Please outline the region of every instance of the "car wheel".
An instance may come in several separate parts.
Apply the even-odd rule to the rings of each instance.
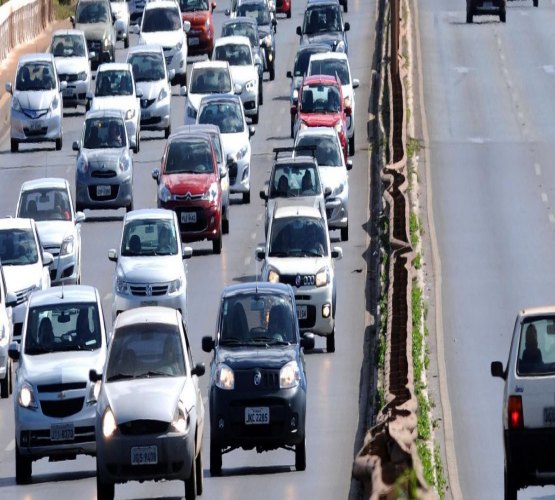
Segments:
[[[200,450],[197,456],[196,461],[196,492],[198,496],[202,495],[203,491],[203,471],[202,454],[202,450]]]
[[[263,105],[263,88],[262,83],[260,83],[259,90],[258,98],[258,102],[259,106],[262,105]],[[260,81],[262,81],[261,79]]]
[[[251,117],[252,123],[253,124],[258,124],[259,120],[259,111],[258,108],[256,114]]]
[[[16,484],[25,484],[31,482],[32,470],[32,462],[31,458],[20,455],[19,448],[16,444],[15,452]]]
[[[222,228],[220,225],[220,229],[218,237],[216,239],[212,240],[213,254],[217,255],[221,254],[222,246]]]
[[[534,7],[538,7],[539,0],[533,0],[533,5]]]
[[[347,223],[347,226],[340,229],[341,237],[341,241],[348,241],[349,235],[349,228]]]
[[[130,203],[124,208],[126,208],[126,212],[129,212],[133,210],[134,209],[134,205],[133,198]]]
[[[10,386],[11,382],[10,377],[11,373],[10,375],[11,368],[10,363],[8,360],[6,371],[6,376],[0,382],[0,398],[5,399],[9,397],[10,391]]]
[[[11,148],[11,152],[13,153],[18,152],[19,144],[17,140],[13,139],[11,139],[11,144],[10,142]]]
[[[55,146],[57,151],[60,151],[62,148],[62,137],[61,137],[55,140]]]
[[[303,441],[295,446],[295,467],[297,471],[304,471],[306,468],[306,439],[303,439]]]
[[[288,19],[291,18],[292,12],[292,11],[291,7],[290,7],[287,13],[287,17]]]
[[[295,122],[292,118],[291,122],[290,137],[293,138],[294,138],[294,126]]]
[[[218,476],[221,474],[222,464],[222,451],[219,443],[211,435],[210,448],[210,470],[211,476]]]
[[[126,37],[124,39],[124,48],[129,48],[129,33],[127,33]]]
[[[242,202],[245,204],[249,204],[250,202],[250,190],[247,192],[242,194]]]
[[[335,328],[334,328],[331,334],[329,334],[326,338],[326,348],[327,352],[331,353],[335,352]]]
[[[97,500],[113,500],[115,493],[115,486],[113,483],[103,482],[98,471],[98,466],[97,469],[96,481],[97,485]]]
[[[348,142],[349,152],[349,156],[353,156],[355,153],[355,133],[353,130],[353,134],[351,138],[349,138]]]
[[[504,489],[505,493],[504,498],[506,500],[517,500],[517,494],[518,488],[514,476],[514,472],[506,463],[504,471]]]
[[[180,75],[180,85],[182,86],[186,86],[187,84],[187,74],[186,72],[182,75]]]
[[[10,396],[13,392],[13,383],[12,362],[13,361],[9,360],[9,373],[10,377],[9,386],[9,390]]]
[[[196,460],[193,456],[189,478],[185,480],[185,500],[195,500],[197,494],[196,481],[197,477],[196,468]]]
[[[222,222],[222,233],[224,234],[228,234],[229,232],[229,222],[228,213],[226,209]]]
[[[170,136],[171,132],[171,124],[169,125],[164,130],[164,136],[166,139]]]
[[[500,22],[505,23],[506,21],[506,10],[504,9],[502,10],[501,10],[499,15],[500,21]]]
[[[272,64],[270,68],[269,69],[269,77],[272,82],[275,78],[275,62],[272,62]]]
[[[140,152],[140,132],[138,129],[136,137],[136,145],[134,151],[136,154]]]
[[[466,18],[466,23],[473,23],[473,15],[471,10],[469,9],[467,9]]]

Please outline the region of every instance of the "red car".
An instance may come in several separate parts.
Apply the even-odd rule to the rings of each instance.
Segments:
[[[348,149],[346,117],[351,115],[351,107],[345,105],[342,93],[341,83],[338,78],[325,75],[315,75],[304,78],[299,90],[298,100],[294,101],[291,107],[291,114],[295,119],[295,135],[298,130],[308,127],[334,127],[338,133],[346,163],[348,159]]]
[[[222,194],[216,157],[211,138],[206,132],[175,132],[168,138],[161,162],[161,169],[153,169],[152,176],[158,183],[158,207],[175,210],[177,214],[182,240],[186,242],[205,240],[212,241],[213,253],[220,254],[222,247]]]
[[[287,17],[287,18],[291,18],[292,0],[276,0],[276,12],[279,13],[285,13]]]
[[[207,54],[210,59],[213,50],[214,42],[214,27],[212,13],[216,6],[216,2],[211,0],[179,0],[180,7],[183,21],[189,21],[191,25],[190,31],[187,33],[188,55],[200,55]]]

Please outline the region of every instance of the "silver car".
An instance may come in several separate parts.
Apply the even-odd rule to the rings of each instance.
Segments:
[[[113,295],[112,318],[114,322],[118,314],[125,310],[144,306],[161,305],[178,309],[186,322],[187,318],[187,279],[186,266],[182,260],[192,257],[192,248],[182,245],[176,213],[172,210],[160,209],[142,209],[128,213],[124,218],[120,250],[111,249],[108,254],[109,260],[117,263],[113,279]]]
[[[81,224],[85,219],[84,213],[74,211],[69,182],[63,178],[41,178],[24,182],[20,191],[16,212],[16,217],[32,218],[36,222],[43,249],[53,255],[54,259],[50,267],[51,285],[70,284],[79,284],[81,280]]]
[[[15,421],[15,454],[16,484],[30,483],[32,472],[32,461],[47,457],[54,461],[73,459],[79,454],[94,455],[96,451],[95,434],[95,408],[100,385],[89,381],[89,370],[101,370],[105,363],[107,341],[100,296],[95,287],[82,285],[72,285],[62,288],[56,288],[34,293],[29,300],[21,344],[14,342],[10,345],[9,354],[11,359],[18,362],[14,399]]]
[[[91,111],[87,114],[83,127],[82,140],[73,142],[73,150],[78,152],[76,164],[76,211],[81,211],[86,208],[97,209],[117,208],[124,207],[128,211],[133,209],[133,160],[129,142],[123,118],[120,112],[116,110],[107,110],[103,111]]]
[[[21,56],[17,65],[15,85],[8,81],[5,87],[7,92],[12,94],[10,120],[10,130],[11,152],[17,152],[21,143],[55,142],[56,150],[61,150],[63,131],[62,125],[63,107],[62,92],[67,86],[67,82],[60,82],[57,73],[53,55],[46,53],[35,53]]]
[[[190,500],[201,494],[203,489],[202,442],[205,414],[198,379],[206,371],[203,364],[194,365],[188,340],[179,311],[163,307],[149,307],[123,312],[116,321],[104,373],[96,371],[90,373],[90,380],[94,383],[102,381],[96,412],[97,468],[97,499],[114,499],[115,484],[129,481],[162,480],[182,480],[185,484],[185,499]]]

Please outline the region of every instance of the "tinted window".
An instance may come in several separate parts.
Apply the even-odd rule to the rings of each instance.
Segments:
[[[324,136],[316,137],[318,136],[303,136],[298,141],[297,146],[311,146],[316,145],[316,158],[319,166],[342,166],[342,153],[338,141],[332,137]]]
[[[341,111],[341,105],[339,88],[334,85],[306,85],[302,87],[301,104],[301,112],[314,112],[316,113],[327,112],[335,113]]]
[[[135,82],[154,81],[162,80],[165,78],[163,57],[161,53],[138,53],[131,55],[128,61],[131,65]]]
[[[121,246],[121,256],[144,256],[167,255],[176,255],[178,251],[177,235],[172,220],[166,219],[135,219],[127,222],[124,227]]]
[[[199,124],[214,124],[219,126],[221,134],[230,133],[239,133],[244,131],[244,123],[239,103],[223,103],[219,104],[213,103],[206,105],[201,109],[198,121]]]
[[[205,11],[209,10],[208,0],[180,0],[179,2],[181,11],[183,12],[200,11]]]
[[[51,51],[55,57],[85,57],[85,45],[81,36],[75,35],[58,35],[53,37],[51,47]]]
[[[123,121],[114,117],[104,117],[100,118],[90,118],[85,121],[85,127],[83,147],[88,149],[115,148],[124,147],[126,143],[125,127]]]
[[[342,31],[341,15],[339,9],[339,5],[325,5],[321,6],[314,6],[306,10],[304,18],[303,31],[306,34],[315,34],[321,32]]]
[[[259,43],[259,39],[256,30],[253,25],[243,22],[231,22],[223,26],[222,33],[222,37],[227,36],[232,36],[236,35],[241,36],[246,36],[250,39],[251,47],[257,47]]]
[[[76,15],[76,23],[102,23],[111,22],[106,4],[103,2],[79,2],[77,6]]]
[[[270,198],[283,197],[312,196],[322,193],[316,168],[314,164],[294,164],[290,165],[284,164],[277,164],[274,168],[273,178],[272,178],[269,192]]]
[[[342,85],[348,85],[350,81],[347,61],[343,59],[326,59],[322,60],[310,61],[310,74],[313,75],[324,74],[322,75],[338,76]]]
[[[242,44],[234,44],[228,43],[216,47],[214,53],[214,60],[228,61],[229,65],[233,66],[252,65],[252,61],[250,47]]]
[[[43,189],[27,190],[22,193],[17,216],[25,218],[31,218],[36,221],[59,220],[71,220],[71,206],[68,194],[66,190],[60,189],[45,188]]]
[[[174,31],[181,29],[181,20],[179,11],[175,9],[169,9],[155,8],[145,10],[143,16],[143,23],[141,29],[142,32]]]
[[[0,231],[0,260],[3,266],[12,265],[28,265],[38,262],[38,250],[36,241],[32,229],[8,229]]]
[[[190,92],[199,94],[220,93],[229,93],[231,90],[231,81],[229,71],[225,68],[208,68],[196,67],[191,75],[192,77]]]
[[[210,141],[208,140],[189,139],[183,140],[176,139],[169,143],[164,173],[168,174],[175,173],[183,173],[204,174],[214,172],[214,161]]]
[[[97,74],[96,82],[95,95],[99,97],[107,96],[126,95],[133,95],[134,93],[132,76],[128,70],[108,70],[106,71],[102,71]]]
[[[41,91],[54,89],[56,86],[54,78],[54,71],[50,62],[34,62],[32,63],[27,63],[19,67],[18,69],[16,81],[16,90],[23,91]]]
[[[269,257],[303,257],[326,256],[328,252],[326,240],[326,234],[323,220],[305,217],[286,217],[282,218],[273,219],[270,238],[269,253]]]

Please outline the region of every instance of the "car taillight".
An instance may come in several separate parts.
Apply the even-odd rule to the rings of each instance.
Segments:
[[[509,429],[519,429],[523,427],[523,417],[522,400],[521,396],[510,396],[508,402],[508,421]]]

